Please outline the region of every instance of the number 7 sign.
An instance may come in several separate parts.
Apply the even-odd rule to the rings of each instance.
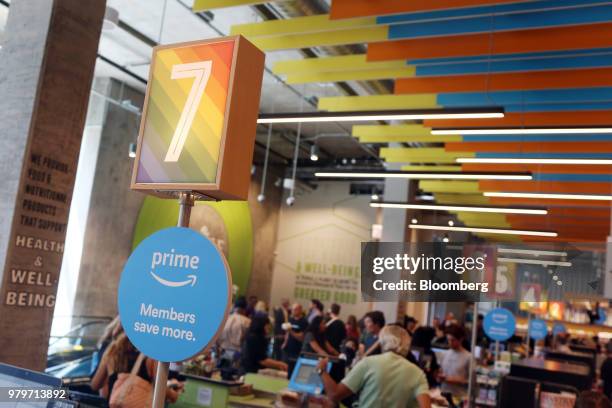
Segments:
[[[178,64],[173,66],[171,75],[171,79],[194,78],[194,80],[172,138],[169,148],[165,157],[164,161],[169,162],[177,162],[182,151],[190,129],[205,89],[210,77],[212,68],[212,61],[203,61],[194,63]]]
[[[191,191],[216,199],[243,200],[247,199],[264,63],[264,54],[240,35],[209,40],[160,46],[154,48],[138,141],[131,188],[159,196],[173,195],[176,191]]]

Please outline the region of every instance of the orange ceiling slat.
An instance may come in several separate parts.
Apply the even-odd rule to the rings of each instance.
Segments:
[[[604,236],[589,237],[577,236],[564,236],[563,235],[556,237],[545,237],[547,238],[528,236],[521,236],[522,241],[527,242],[551,242],[568,243],[572,243],[572,247],[581,250],[582,246],[574,244],[577,243],[582,243],[586,244],[595,243],[601,243],[606,241],[606,237]],[[591,246],[584,246],[585,250],[592,250]]]
[[[571,126],[608,126],[612,124],[612,111],[608,110],[602,110],[600,111],[576,111],[554,112],[536,112],[514,113],[506,113],[503,118],[489,119],[429,120],[424,120],[424,126],[431,128],[459,128],[482,127],[486,128],[505,127]]]
[[[533,90],[571,88],[602,87],[612,86],[612,68],[594,68],[588,69],[539,71],[515,73],[480,74],[433,77],[423,77],[401,78],[395,80],[394,94],[445,93],[457,92]]]
[[[608,224],[610,219],[611,213],[611,208],[582,208],[560,207],[549,207],[548,210],[548,215],[554,217],[582,217],[596,219],[605,219]]]
[[[501,168],[499,164],[487,163],[464,163],[461,170],[468,172],[524,172],[562,174],[612,174],[612,168],[608,165],[562,165],[540,164],[505,164]]]
[[[525,141],[521,142],[447,142],[444,149],[449,152],[493,152],[516,153],[607,153],[612,152],[612,142],[530,142],[527,137]],[[612,171],[612,167],[608,166],[609,172]]]
[[[515,206],[527,206],[548,207],[549,209],[555,206],[562,207],[570,207],[578,209],[580,211],[589,211],[592,209],[600,209],[610,205],[610,201],[582,200],[547,199],[503,197],[489,197],[489,202],[491,205],[508,206],[512,205]]]
[[[537,227],[556,226],[560,225],[567,226],[575,225],[576,226],[587,226],[600,229],[601,228],[605,229],[609,232],[610,227],[602,222],[602,218],[571,217],[532,216],[512,215],[507,215],[506,218],[507,222],[511,223],[514,227],[521,225],[533,228]]]
[[[600,23],[587,25],[523,30],[519,31],[437,37],[421,39],[411,39],[377,42],[368,44],[367,57],[368,61],[401,60],[489,55],[554,51],[581,49],[603,48],[612,46],[612,23]]]
[[[442,10],[447,9],[499,4],[516,3],[518,0],[413,0],[409,1],[389,0],[332,0],[330,14],[332,19],[338,19],[359,17],[374,16],[392,14]]]
[[[489,191],[494,192],[498,191],[507,192],[551,193],[578,194],[608,195],[612,192],[612,187],[610,183],[601,182],[549,181],[534,180],[528,181],[524,181],[486,180],[480,180],[479,185],[480,191]]]

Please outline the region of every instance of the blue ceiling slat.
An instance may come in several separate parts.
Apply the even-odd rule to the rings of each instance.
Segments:
[[[529,158],[540,159],[544,158],[557,159],[612,159],[612,153],[502,153],[478,152],[474,155],[478,158]]]
[[[565,181],[600,182],[612,182],[612,174],[560,174],[538,173],[533,173],[533,180],[544,181]]]
[[[484,73],[521,72],[527,71],[546,70],[570,69],[612,66],[612,54],[605,54],[583,57],[559,57],[549,58],[483,62],[465,63],[438,65],[416,66],[416,76],[431,76],[460,75]]]
[[[392,24],[416,22],[455,19],[460,19],[485,15],[516,13],[554,8],[583,6],[590,4],[607,3],[602,1],[597,1],[585,2],[585,0],[546,0],[544,1],[531,1],[515,3],[486,6],[468,7],[435,11],[397,14],[377,17],[377,24]]]
[[[582,49],[574,50],[551,51],[532,53],[519,53],[507,54],[485,55],[457,57],[434,58],[407,60],[407,65],[420,65],[418,66],[445,64],[453,64],[473,62],[503,61],[546,58],[563,57],[588,56],[594,56],[606,54],[612,54],[612,47],[605,48]]]
[[[464,34],[484,33],[494,31],[505,31],[564,26],[609,22],[612,18],[612,5],[600,5],[587,7],[533,12],[519,14],[488,16],[436,22],[430,22],[393,25],[389,27],[388,38],[393,40],[398,39],[408,39],[441,36],[448,36]]]
[[[541,135],[466,135],[462,136],[463,142],[552,142],[550,141],[559,142],[587,142],[612,141],[612,134],[545,134]]]
[[[466,106],[487,106],[541,104],[555,103],[590,102],[608,102],[612,101],[612,87],[600,87],[598,88],[581,88],[559,89],[535,90],[509,91],[482,92],[444,93],[438,94],[437,100],[438,104],[447,107]]]
[[[611,102],[591,103],[568,103],[546,104],[537,104],[515,105],[504,105],[504,110],[509,113],[526,112],[551,112],[574,111],[584,111],[607,110],[612,110],[612,100]]]

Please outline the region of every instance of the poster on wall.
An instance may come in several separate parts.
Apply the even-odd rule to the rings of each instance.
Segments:
[[[349,183],[321,183],[317,190],[307,193],[297,198],[294,206],[281,208],[278,238],[271,294],[272,306],[278,305],[283,297],[306,306],[313,299],[318,299],[328,308],[331,303],[339,303],[342,308],[341,314],[345,317],[350,314],[360,317],[367,311],[368,303],[362,301],[360,286],[360,257],[361,243],[370,239],[375,213],[367,205],[369,197],[349,196]]]

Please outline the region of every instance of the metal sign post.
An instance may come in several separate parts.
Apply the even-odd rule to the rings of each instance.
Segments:
[[[527,331],[526,338],[526,354],[528,358],[530,354],[530,329],[531,317],[531,313],[532,312],[528,311]]]
[[[152,407],[155,408],[164,408],[166,397],[166,391],[169,372],[169,363],[158,361],[156,373]],[[190,192],[185,192],[179,194],[179,212],[177,224],[178,227],[189,227],[190,216],[194,203],[194,195]]]

